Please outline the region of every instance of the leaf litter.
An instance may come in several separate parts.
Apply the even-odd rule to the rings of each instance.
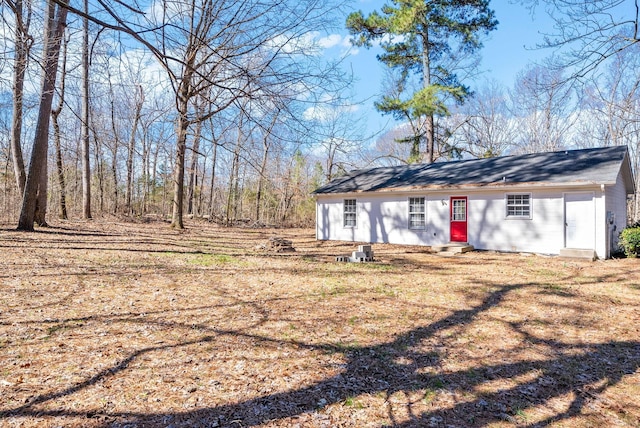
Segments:
[[[96,220],[58,222],[32,233],[17,232],[7,225],[0,233],[3,256],[0,262],[0,426],[51,427],[381,427],[640,426],[640,265],[637,260],[569,261],[554,257],[475,252],[451,258],[430,254],[427,248],[374,244],[375,263],[335,263],[335,257],[355,250],[356,243],[316,241],[312,229],[224,228],[191,219],[185,231],[173,230],[164,222],[132,223]],[[287,242],[295,251],[270,251],[265,242]]]

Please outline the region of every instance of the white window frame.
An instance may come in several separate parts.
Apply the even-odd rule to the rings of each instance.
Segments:
[[[451,197],[450,200],[452,205],[451,208],[451,222],[467,222],[468,220],[467,216],[468,212],[468,197]],[[465,210],[459,211],[457,206],[459,202],[464,202],[463,206]]]
[[[505,219],[531,219],[533,210],[532,197],[532,193],[507,193],[505,196]],[[523,197],[526,197],[527,201],[525,202]],[[510,214],[510,209],[514,211]],[[509,201],[511,197],[513,201]]]
[[[426,229],[426,197],[422,196],[417,196],[413,197],[408,197],[408,228],[411,230],[422,230]],[[413,220],[414,216],[420,218],[418,217],[422,217],[422,221],[421,224],[415,225]],[[413,211],[414,207],[418,206],[422,205],[422,211]],[[417,204],[415,200],[421,200],[421,205],[419,201]]]
[[[357,228],[357,203],[356,199],[351,198],[343,200],[343,228]],[[353,224],[348,224],[348,218],[350,219],[353,218]]]

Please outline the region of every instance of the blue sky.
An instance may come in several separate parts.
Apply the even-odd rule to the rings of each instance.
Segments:
[[[541,33],[552,29],[550,20],[544,12],[540,10],[533,16],[523,5],[505,0],[491,1],[490,7],[495,11],[499,23],[497,29],[490,33],[481,51],[483,73],[479,79],[495,79],[506,87],[512,87],[518,73],[524,70],[528,64],[541,60],[552,52],[547,50],[534,48],[544,39]],[[384,127],[388,127],[392,119],[387,116],[382,116],[373,108],[373,102],[379,98],[384,66],[376,60],[377,49],[351,48],[350,53],[346,60],[346,66],[351,67],[357,81],[353,90],[358,100],[363,100],[362,108],[368,120],[367,128],[372,132]],[[380,0],[360,0],[355,4],[355,8],[361,10],[366,14],[374,10],[379,10],[386,1]],[[348,47],[346,30],[339,35],[328,37],[325,43],[344,52]],[[474,82],[467,82],[474,88]]]
[[[487,77],[494,78],[507,86],[511,86],[517,74],[525,68],[527,64],[541,60],[552,52],[547,49],[536,49],[536,45],[543,41],[542,33],[554,31],[549,17],[542,11],[537,11],[533,16],[524,6],[507,1],[492,1],[491,6],[496,13],[499,24],[497,29],[493,31],[485,42],[481,54],[483,58],[483,67],[487,69]]]

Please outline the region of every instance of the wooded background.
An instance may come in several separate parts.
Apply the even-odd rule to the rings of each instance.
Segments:
[[[225,224],[308,226],[314,223],[315,205],[310,192],[328,180],[352,168],[421,161],[412,145],[417,127],[409,120],[398,120],[384,132],[373,135],[355,107],[351,75],[340,60],[328,61],[321,54],[318,38],[345,27],[349,2],[316,0],[245,1],[217,0],[142,2],[48,0],[40,3],[11,0],[2,3],[0,78],[0,222],[18,223],[32,194],[37,224],[46,224],[44,214],[66,218],[90,218],[97,215],[170,218],[176,227],[182,227],[183,213]],[[513,83],[472,76],[481,50],[470,55],[455,68],[461,82],[473,82],[463,100],[450,96],[441,96],[442,109],[431,112],[435,145],[431,153],[434,161],[613,145],[628,145],[636,179],[640,182],[640,51],[637,14],[618,21],[605,20],[614,3],[594,2],[599,8],[584,8],[584,2],[549,2],[545,3],[555,14],[561,33],[542,39],[541,45],[564,49],[552,60],[525,68]],[[400,79],[391,72],[381,86],[385,95],[397,90]],[[630,202],[630,221],[640,219],[638,197]],[[32,190],[29,185],[30,168],[34,168]],[[600,32],[584,32],[596,25]]]

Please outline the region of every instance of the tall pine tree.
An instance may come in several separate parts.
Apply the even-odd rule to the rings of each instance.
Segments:
[[[496,28],[498,23],[486,0],[392,0],[383,6],[380,13],[376,11],[365,17],[361,11],[350,14],[347,20],[347,28],[354,37],[351,42],[357,46],[371,47],[374,41],[380,41],[383,52],[377,58],[391,69],[398,71],[394,84],[396,88],[376,103],[376,108],[384,114],[392,114],[396,119],[410,121],[414,134],[402,140],[412,144],[410,162],[426,161],[431,164],[435,159],[435,147],[434,116],[447,114],[445,99],[450,96],[461,102],[470,92],[459,81],[454,70],[447,66],[449,57],[455,52],[473,53],[482,47],[480,36]],[[409,92],[409,80],[417,74],[421,82],[420,88],[407,97],[404,93]],[[424,140],[425,152],[420,151]]]

